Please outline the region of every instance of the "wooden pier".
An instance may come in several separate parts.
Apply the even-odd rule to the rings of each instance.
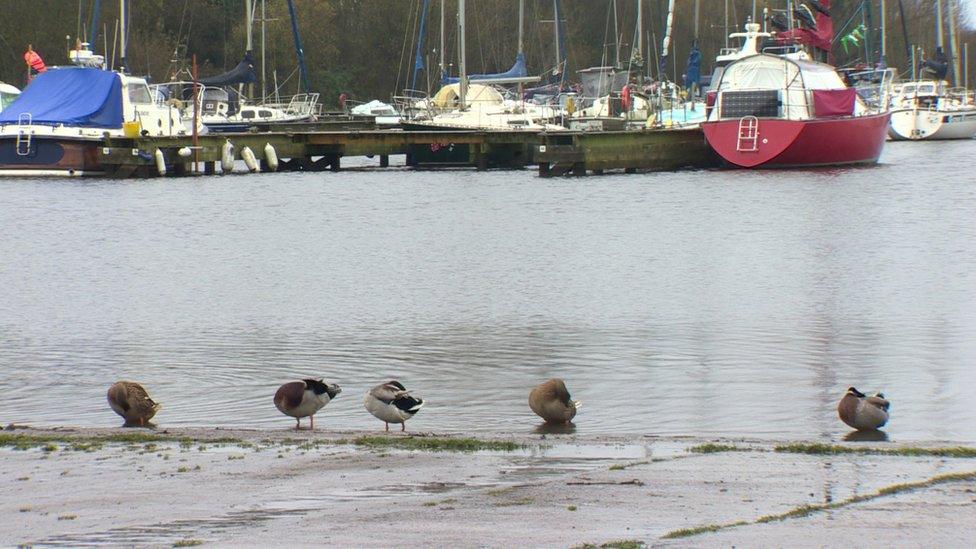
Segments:
[[[540,134],[540,143],[534,158],[539,167],[539,175],[543,177],[570,175],[601,174],[608,170],[622,170],[629,174],[639,171],[666,171],[693,168],[699,169],[720,166],[720,159],[708,145],[701,129],[655,129],[651,130],[596,132],[572,132]]]
[[[195,146],[192,137],[157,137],[109,138],[98,150],[98,161],[111,177],[150,177],[161,175],[217,174],[222,163],[230,167],[228,151],[234,160],[251,160],[250,171],[339,171],[344,157],[355,156],[376,157],[380,167],[388,167],[390,155],[406,155],[408,166],[421,168],[468,167],[479,169],[518,168],[538,164],[540,176],[577,175],[614,170],[632,171],[711,167],[718,165],[718,159],[707,145],[700,130],[652,130],[605,132],[445,131],[410,131],[382,129],[324,131],[302,127],[303,131],[282,131],[200,135]]]

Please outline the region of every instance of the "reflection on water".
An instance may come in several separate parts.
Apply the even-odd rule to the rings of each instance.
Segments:
[[[855,430],[850,432],[843,437],[843,441],[856,442],[885,442],[889,441],[888,433],[880,430],[871,430],[861,431]]]
[[[587,404],[575,420],[578,434],[731,435],[839,439],[848,431],[836,418],[835,404],[848,386],[885,391],[897,412],[886,428],[894,440],[976,441],[976,411],[969,405],[976,354],[976,189],[962,164],[943,161],[972,154],[973,143],[890,143],[880,167],[848,170],[777,172],[712,171],[542,180],[527,172],[355,171],[141,181],[4,181],[0,197],[0,423],[115,425],[118,419],[105,402],[105,391],[115,379],[141,380],[164,406],[155,419],[161,425],[234,425],[289,429],[294,422],[276,411],[271,398],[281,382],[313,374],[341,384],[344,392],[318,415],[317,428],[383,429],[362,407],[361,395],[378,382],[397,377],[424,397],[427,405],[408,425],[409,430],[534,432],[540,422],[527,406],[528,388],[550,377],[564,377],[574,397]]]
[[[539,434],[572,434],[576,432],[576,425],[572,422],[557,424],[542,422],[533,430],[534,433]]]

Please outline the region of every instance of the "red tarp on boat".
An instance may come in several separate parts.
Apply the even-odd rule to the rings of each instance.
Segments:
[[[856,95],[856,90],[852,88],[847,89],[825,90],[812,90],[813,97],[815,116],[819,117],[842,116],[850,116],[853,114]]]

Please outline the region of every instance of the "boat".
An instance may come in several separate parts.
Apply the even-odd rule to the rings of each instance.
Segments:
[[[893,109],[889,134],[893,140],[936,140],[969,139],[976,133],[976,105],[971,94],[964,90],[952,90],[946,81],[922,80],[903,84],[893,100]]]
[[[871,108],[858,97],[855,89],[847,86],[832,66],[807,60],[761,53],[736,60],[726,66],[715,89],[705,97],[710,113],[702,126],[707,142],[730,165],[746,168],[812,167],[876,163],[882,151],[891,114],[887,107]]]
[[[107,139],[143,136],[171,136],[186,135],[192,132],[192,124],[188,124],[177,107],[162,101],[152,93],[146,79],[125,73],[125,30],[123,25],[120,43],[122,67],[119,72],[106,70],[102,64],[104,59],[91,53],[83,43],[69,53],[69,59],[78,65],[50,68],[38,74],[16,99],[0,113],[0,175],[15,176],[84,176],[105,174],[100,161],[100,151]],[[125,21],[126,1],[121,0],[121,20]]]
[[[7,108],[20,94],[22,92],[16,87],[0,81],[0,111]]]
[[[959,58],[955,33],[954,2],[949,2],[949,18],[952,22],[949,27],[949,57],[945,49],[941,0],[936,3],[936,52],[924,62],[919,75],[913,67],[912,75],[913,80],[902,84],[893,98],[893,110],[889,135],[894,140],[937,140],[970,139],[976,132],[976,103],[971,92],[964,88],[951,88],[947,80],[950,67],[957,82],[964,79],[960,78]],[[969,72],[967,66],[963,73]]]
[[[144,78],[90,67],[51,67],[46,72],[39,74],[11,105],[0,113],[0,174],[20,176],[65,175],[73,176],[100,175],[105,172],[99,161],[99,150],[107,138],[119,137],[187,135],[187,128],[178,108],[155,100]]]

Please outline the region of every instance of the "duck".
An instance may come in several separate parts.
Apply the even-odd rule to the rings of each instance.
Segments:
[[[575,416],[579,407],[581,406],[580,402],[572,400],[564,381],[558,378],[554,378],[546,381],[533,388],[529,396],[529,405],[532,411],[549,423],[557,424],[570,422]]]
[[[321,379],[308,378],[302,380],[289,382],[280,386],[274,397],[274,403],[277,409],[283,413],[296,419],[296,430],[300,430],[300,418],[309,417],[311,430],[314,430],[314,414],[341,393],[341,388],[336,384],[330,384]]]
[[[412,418],[424,405],[424,399],[412,396],[399,381],[392,380],[378,385],[368,391],[364,397],[364,406],[371,414],[385,423],[385,430],[389,431],[389,423],[401,423],[401,432],[405,431],[405,420]]]
[[[889,418],[889,401],[885,398],[883,393],[879,393],[869,396],[859,391],[853,387],[849,387],[839,403],[837,408],[840,419],[849,426],[858,430],[876,430],[885,425]]]
[[[149,422],[162,406],[153,400],[143,386],[135,381],[116,381],[108,390],[107,399],[111,409],[126,420],[123,426],[150,426]]]

